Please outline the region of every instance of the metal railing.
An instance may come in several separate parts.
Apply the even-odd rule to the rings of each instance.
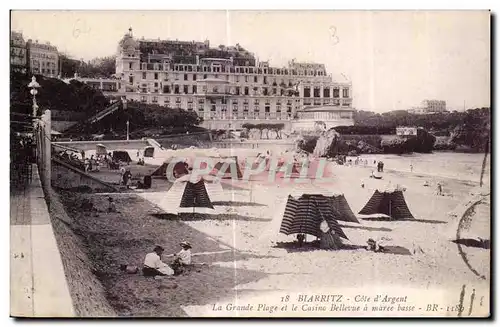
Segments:
[[[39,173],[42,185],[45,190],[49,190],[51,185],[51,114],[50,110],[46,110],[39,119],[35,120],[34,125],[34,134],[36,146],[36,157],[38,168]]]

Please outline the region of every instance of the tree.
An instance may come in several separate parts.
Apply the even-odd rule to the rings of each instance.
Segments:
[[[96,58],[90,61],[86,62],[82,62],[79,68],[78,74],[82,77],[89,77],[96,78],[100,77],[104,78],[108,78],[116,73],[116,56],[107,56],[109,57]]]
[[[283,123],[279,123],[277,124],[270,124],[270,128],[276,133],[276,138],[278,139],[282,139],[281,132],[284,128],[285,124]]]

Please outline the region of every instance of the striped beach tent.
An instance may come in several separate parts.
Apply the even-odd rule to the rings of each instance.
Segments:
[[[160,204],[160,206],[165,212],[174,214],[185,213],[195,213],[216,214],[212,201],[223,201],[223,191],[220,183],[212,182],[210,177],[204,177],[193,180],[190,175],[186,175],[176,180]]]
[[[343,238],[348,239],[335,218],[335,213],[329,210],[326,210],[324,204],[319,204],[318,197],[305,194],[297,198],[288,195],[288,198],[280,228],[280,232],[286,235],[297,234],[307,234],[322,238],[323,232],[321,226],[322,222],[325,221],[332,232]]]
[[[360,223],[353,212],[348,203],[344,195],[342,194],[335,194],[331,196],[319,196],[317,200],[319,205],[323,207],[323,210],[328,210],[332,212],[334,216],[337,221],[342,221],[356,223]]]
[[[319,185],[308,183],[301,184],[303,185],[298,184],[290,191],[290,195],[294,197],[299,197],[306,194],[311,197],[316,198],[318,205],[322,207],[322,210],[330,211],[335,215],[335,220],[356,223],[360,223],[347,201],[344,194],[331,191]]]
[[[386,191],[381,192],[376,189],[374,193],[367,203],[361,210],[358,214],[366,215],[383,214],[389,216],[393,220],[413,220],[415,219],[408,207],[403,194],[402,190]]]

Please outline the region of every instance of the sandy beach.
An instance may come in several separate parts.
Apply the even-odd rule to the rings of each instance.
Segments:
[[[448,214],[466,200],[471,189],[478,186],[479,175],[472,173],[464,177],[458,173],[441,174],[441,169],[421,171],[424,164],[417,164],[414,172],[404,171],[408,164],[408,158],[394,156],[385,158],[387,170],[382,180],[370,179],[371,167],[355,167],[332,165],[335,179],[327,183],[317,180],[304,184],[288,184],[272,185],[266,183],[223,180],[225,201],[216,203],[217,215],[199,217],[167,219],[162,214],[162,199],[170,186],[166,184],[151,191],[113,195],[120,213],[105,213],[91,214],[69,209],[77,230],[86,238],[93,262],[98,268],[101,280],[108,293],[110,301],[120,315],[135,316],[213,316],[258,315],[279,316],[280,312],[268,313],[264,311],[239,312],[226,308],[228,303],[258,303],[264,299],[270,303],[279,303],[283,294],[293,295],[305,290],[314,293],[343,290],[347,294],[357,289],[372,292],[394,288],[394,293],[415,289],[436,291],[436,299],[449,299],[456,304],[462,285],[475,288],[478,294],[488,300],[490,250],[462,246],[467,258],[460,254],[457,245],[451,241],[458,226],[458,220]],[[416,221],[376,221],[360,220],[362,224],[340,223],[351,245],[365,246],[368,238],[390,238],[389,244],[407,249],[407,255],[369,252],[363,249],[329,251],[306,248],[299,250],[283,244],[294,241],[294,237],[277,233],[286,198],[294,189],[305,189],[305,193],[326,191],[344,194],[353,212],[357,214],[376,189],[399,185],[405,187],[404,197]],[[121,263],[141,266],[144,255],[156,244],[164,246],[167,254],[177,252],[180,240],[189,240],[193,246],[194,261],[205,265],[198,265],[190,273],[170,279],[154,280],[138,275],[126,275],[118,269]],[[87,197],[92,197],[97,207],[104,210],[107,197],[97,194],[67,194],[63,197],[67,208]],[[489,216],[484,208],[476,213],[482,221],[478,228],[489,229]],[[443,184],[444,196],[436,196],[436,180]],[[349,312],[319,312],[318,315],[349,315]],[[467,164],[474,166],[482,161],[479,155]],[[464,261],[468,261],[484,279],[472,272]],[[431,186],[424,186],[425,181],[429,181]],[[459,153],[456,160],[463,158]],[[154,161],[162,160],[160,155]],[[307,241],[314,241],[310,235]]]

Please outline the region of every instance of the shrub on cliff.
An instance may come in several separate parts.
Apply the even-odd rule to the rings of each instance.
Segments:
[[[384,152],[384,153],[393,154],[398,154],[411,153],[413,149],[412,140],[398,137],[398,138],[389,139],[389,140],[385,139],[381,141],[381,146]]]
[[[319,136],[315,136],[308,135],[304,136],[299,136],[295,141],[296,149],[304,151],[308,153],[313,153],[317,143]]]
[[[89,115],[93,114],[109,105],[109,100],[99,90],[95,90],[83,83],[76,81],[72,81],[68,84],[56,78],[50,78],[39,75],[35,75],[37,81],[40,85],[36,98],[38,106],[42,111],[47,109],[65,111],[85,112]],[[11,111],[16,112],[30,114],[32,111],[32,96],[28,87],[32,76],[13,72],[11,75],[10,83],[11,87],[10,91]]]
[[[413,152],[424,153],[428,153],[432,152],[433,148],[436,141],[436,137],[425,130],[423,129],[418,129],[416,139],[415,137],[414,143],[414,147],[412,150]]]
[[[442,151],[451,150],[455,150],[457,147],[457,145],[451,141],[449,137],[437,137],[434,146],[434,150]]]

